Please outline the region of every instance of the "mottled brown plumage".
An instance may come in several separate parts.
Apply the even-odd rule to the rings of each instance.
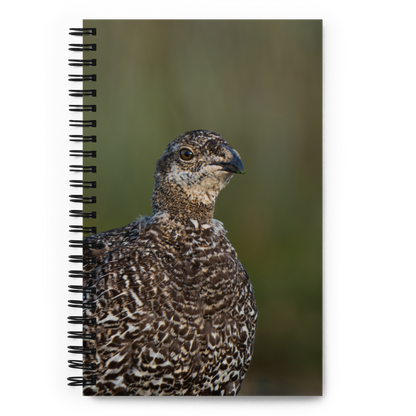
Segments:
[[[97,363],[96,371],[84,371],[84,376],[96,375],[97,385],[84,387],[84,395],[237,395],[252,357],[257,314],[253,290],[246,271],[239,261],[235,251],[227,239],[222,224],[212,218],[216,198],[220,190],[227,184],[234,173],[241,173],[243,167],[238,153],[217,134],[200,130],[181,135],[169,144],[156,166],[154,191],[152,197],[153,217],[144,217],[124,227],[91,236],[86,238],[87,247],[84,251],[84,271],[95,273],[97,277],[85,280],[84,287],[96,289],[96,294],[85,295],[87,300],[96,303],[96,310],[85,310],[85,316],[97,318],[96,327],[85,327],[85,332],[96,332],[96,341],[86,341],[88,346],[96,348],[96,355],[83,358],[86,364]]]

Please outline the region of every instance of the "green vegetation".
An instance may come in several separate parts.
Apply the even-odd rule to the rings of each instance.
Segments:
[[[248,395],[321,395],[322,383],[322,21],[102,21],[84,21],[84,27],[97,27],[97,52],[84,54],[84,58],[97,57],[97,68],[86,68],[85,73],[97,73],[97,98],[85,99],[84,104],[97,104],[97,113],[84,115],[85,119],[97,118],[97,143],[84,145],[84,150],[97,149],[97,175],[85,174],[85,180],[98,180],[98,189],[85,191],[85,195],[97,195],[98,218],[94,223],[86,220],[85,225],[97,225],[99,232],[125,225],[140,216],[151,214],[151,197],[155,164],[169,142],[179,134],[195,129],[205,129],[219,133],[238,151],[249,175],[235,175],[230,184],[219,196],[214,217],[224,223],[228,236],[249,274],[255,290],[259,314],[254,356],[241,393]],[[85,83],[83,88],[92,88],[91,83]],[[93,38],[86,38],[85,43],[91,43]],[[86,159],[86,165],[96,164]]]

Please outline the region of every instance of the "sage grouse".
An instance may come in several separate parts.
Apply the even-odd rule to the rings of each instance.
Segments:
[[[84,370],[84,377],[96,376],[95,386],[84,386],[83,395],[237,395],[252,357],[257,315],[255,299],[249,277],[228,240],[222,224],[213,218],[214,205],[219,192],[230,180],[234,173],[243,173],[243,165],[238,153],[218,134],[202,130],[182,134],[170,143],[156,165],[154,190],[151,198],[153,213],[151,217],[143,217],[127,226],[87,237],[84,241],[84,272],[94,272],[84,282],[84,288],[95,288],[96,293],[85,295],[85,301],[95,303],[95,309],[85,311],[85,317],[96,318],[96,327],[85,327],[85,332],[96,332],[96,339],[85,343],[96,350],[95,356],[85,356],[85,365],[96,364],[96,370]]]

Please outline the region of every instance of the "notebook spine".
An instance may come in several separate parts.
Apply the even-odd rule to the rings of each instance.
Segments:
[[[83,300],[69,300],[68,307],[82,310],[82,316],[68,316],[68,324],[81,326],[82,330],[68,332],[68,339],[82,339],[83,346],[72,345],[68,347],[69,353],[85,356],[95,356],[95,350],[87,342],[96,339],[96,334],[94,330],[97,319],[86,316],[86,311],[95,310],[95,303],[88,300],[88,295],[96,293],[94,288],[87,288],[83,284],[79,285],[69,285],[68,289],[70,293],[82,294]],[[86,129],[94,129],[97,125],[97,121],[92,119],[97,110],[97,105],[75,103],[69,105],[70,114],[74,115],[69,121],[69,126],[83,129],[81,134],[69,135],[70,142],[95,143],[97,138],[95,134],[84,134]],[[69,240],[69,247],[80,249],[80,254],[69,256],[69,263],[85,264],[82,252],[88,245],[83,241],[82,236],[88,233],[92,234],[97,232],[96,227],[79,225],[70,225],[69,233],[81,234],[81,239]],[[97,187],[96,181],[86,181],[82,179],[70,180],[70,187],[78,189],[79,194],[73,194],[69,195],[70,202],[78,204],[96,204],[96,196],[85,196],[81,193],[85,189],[93,189]],[[96,384],[95,376],[84,376],[68,377],[68,386],[91,386]],[[78,160],[95,159],[97,154],[95,150],[77,150],[70,150],[70,157]],[[69,89],[69,96],[79,99],[86,97],[96,97],[97,93],[93,87],[88,89]],[[69,67],[89,68],[97,66],[97,59],[69,59]],[[72,82],[94,83],[97,79],[97,74],[70,74],[68,80]],[[73,52],[96,51],[96,43],[69,43],[69,50]],[[71,164],[69,170],[81,176],[85,173],[96,173],[96,166],[87,165],[81,164]],[[71,369],[94,371],[96,367],[95,363],[86,364],[84,360],[69,360],[68,364]],[[69,270],[70,279],[81,279],[81,284],[87,279],[94,278],[95,273],[81,270]],[[70,218],[96,219],[96,211],[85,212],[83,209],[69,210]],[[96,28],[71,28],[69,35],[74,36],[96,36]],[[86,119],[74,119],[78,113],[89,115]]]

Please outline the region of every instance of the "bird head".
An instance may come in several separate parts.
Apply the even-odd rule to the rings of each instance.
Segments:
[[[156,165],[155,178],[155,186],[152,198],[153,212],[165,212],[178,219],[194,218],[206,221],[212,218],[215,201],[221,189],[227,185],[234,174],[245,173],[243,165],[238,152],[234,149],[218,134],[202,130],[188,132],[179,136],[170,143]]]

